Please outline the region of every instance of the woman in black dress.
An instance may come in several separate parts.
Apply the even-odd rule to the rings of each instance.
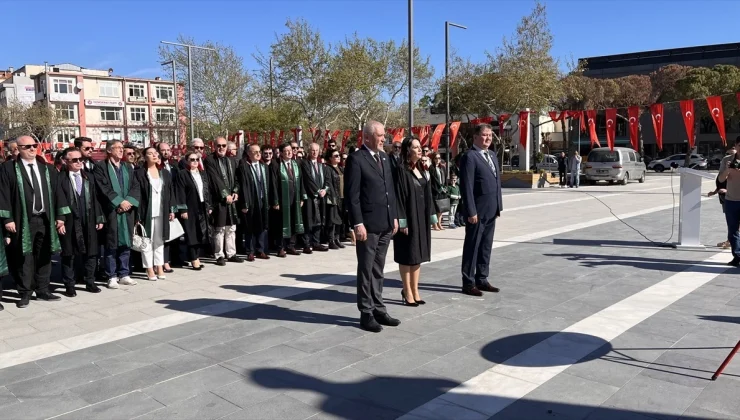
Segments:
[[[394,236],[394,261],[399,264],[399,268],[403,284],[402,299],[404,304],[410,306],[416,306],[426,303],[420,298],[418,287],[421,263],[430,261],[431,249],[431,226],[437,222],[432,196],[431,183],[424,175],[424,171],[421,165],[422,151],[420,143],[417,139],[408,138],[403,141],[401,148],[401,163],[398,168],[396,188],[399,224],[399,233]]]
[[[343,221],[342,217],[343,209],[343,170],[339,167],[340,159],[340,152],[337,150],[328,149],[324,156],[325,168],[325,178],[328,182],[328,189],[327,194],[325,233],[330,249],[335,249],[346,248],[341,242],[341,238],[343,231]]]
[[[195,153],[190,153],[186,158],[186,169],[178,171],[176,183],[176,193],[184,204],[179,208],[179,217],[183,228],[188,249],[188,257],[194,270],[201,270],[202,266],[199,260],[200,251],[204,244],[208,244],[211,236],[209,229],[208,217],[211,213],[210,196],[206,171],[199,171],[199,156]]]

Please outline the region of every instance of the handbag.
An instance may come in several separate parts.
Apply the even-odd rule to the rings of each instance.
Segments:
[[[450,199],[448,198],[445,198],[441,199],[435,200],[439,213],[443,213],[448,212],[451,210],[451,206]]]
[[[180,222],[177,218],[173,218],[175,219],[169,221],[169,236],[166,242],[170,242],[179,238],[184,235],[184,230]]]
[[[148,237],[144,228],[140,223],[137,223],[134,228],[134,232],[131,249],[138,252],[142,253],[147,252],[151,250],[152,244],[151,239]],[[141,234],[138,233],[141,232]]]

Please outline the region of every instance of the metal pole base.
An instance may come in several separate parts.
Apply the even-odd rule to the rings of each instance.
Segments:
[[[719,368],[714,374],[711,379],[714,381],[719,377],[727,366],[738,351],[740,351],[740,341],[738,341],[738,342],[734,348],[726,358]]]

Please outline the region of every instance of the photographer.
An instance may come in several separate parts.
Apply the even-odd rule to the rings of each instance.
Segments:
[[[728,239],[730,247],[732,251],[733,258],[728,264],[736,267],[740,267],[740,159],[740,155],[738,146],[740,143],[740,136],[736,140],[735,153],[725,157],[721,160],[719,175],[717,181],[721,183],[726,181],[726,189],[724,209],[728,230]]]

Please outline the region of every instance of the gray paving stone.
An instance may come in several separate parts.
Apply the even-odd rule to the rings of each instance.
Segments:
[[[163,407],[162,404],[139,391],[135,391],[107,401],[85,407],[57,418],[61,420],[86,420],[109,419],[126,419],[136,417],[141,415]]]
[[[648,416],[659,416],[663,418],[667,416],[680,416],[700,393],[700,389],[689,387],[641,376],[637,376],[623,387],[604,403],[604,407],[618,409],[637,411]]]
[[[47,372],[52,373],[89,364],[95,361],[112,357],[128,352],[129,351],[113,343],[108,343],[91,347],[36,361],[36,364]]]
[[[262,378],[260,383],[255,383],[253,379],[249,377],[245,377],[240,381],[233,382],[229,384],[215,389],[210,392],[234,404],[239,407],[244,408],[266,401],[282,393],[287,385],[279,380],[267,376]]]
[[[204,392],[212,390],[231,383],[243,380],[242,376],[232,371],[220,366],[213,366],[208,368],[187,374],[143,389],[143,392],[163,404],[168,406],[179,401],[186,400]]]
[[[164,342],[175,340],[206,331],[223,327],[238,321],[237,319],[233,319],[220,316],[209,317],[189,322],[188,323],[153,331],[146,334],[149,337]]]
[[[240,410],[240,408],[217,396],[209,392],[191,398],[166,407],[137,418],[137,420],[216,420]]]
[[[442,329],[417,339],[404,346],[438,356],[443,356],[463,347],[478,340],[480,338],[472,334],[456,331],[449,329]]]
[[[41,420],[87,406],[88,403],[75,394],[69,391],[61,390],[56,394],[48,395],[41,398],[31,398],[20,403],[6,406],[2,408],[1,414],[3,419]]]
[[[161,341],[144,334],[129,337],[121,340],[115,341],[112,343],[130,351],[140,350],[144,348],[153,346],[162,343]]]
[[[449,326],[456,324],[459,320],[431,313],[428,313],[423,315],[402,323],[396,329],[420,335],[424,335]],[[387,330],[391,328],[385,328],[383,334]]]
[[[658,336],[647,335],[631,330],[622,334],[611,342],[611,348],[610,352],[603,356],[602,359],[618,362],[652,362],[669,350],[672,351],[676,341]]]
[[[310,357],[298,360],[285,366],[287,368],[303,374],[319,377],[324,376],[371,357],[372,356],[357,349],[340,345],[311,355]]]
[[[151,386],[157,383],[165,381],[175,376],[172,373],[156,365],[151,365],[95,381],[69,389],[74,393],[78,395],[88,403],[93,404],[119,396],[129,392],[137,390]]]
[[[18,398],[13,395],[8,389],[4,387],[0,387],[0,408],[1,408],[8,405],[15,404],[19,402]]]
[[[692,407],[719,413],[731,416],[740,417],[740,398],[737,397],[740,395],[740,381],[730,379],[720,376],[717,381],[710,382],[692,404]]]
[[[304,336],[304,334],[283,326],[279,326],[262,331],[225,343],[226,344],[242,351],[247,354],[255,352],[285,343],[299,338]]]
[[[264,420],[269,419],[294,420],[303,420],[317,413],[319,410],[285,395],[278,395],[266,401],[251,406],[241,411],[236,412],[223,418],[225,420]]]
[[[12,384],[6,386],[15,396],[22,400],[55,395],[59,395],[61,392],[73,387],[89,383],[110,376],[109,374],[97,366],[90,363],[86,365],[50,374],[25,381]]]
[[[197,353],[189,353],[187,354],[158,362],[157,365],[167,370],[176,376],[182,375],[212,366],[217,365],[217,361]]]
[[[638,375],[650,364],[646,362],[628,361],[618,361],[611,359],[603,359],[598,358],[584,362],[580,362],[569,367],[563,372],[586,379],[621,388]],[[595,352],[603,353],[603,351],[598,350]]]
[[[314,353],[342,344],[346,342],[366,335],[366,333],[358,328],[350,327],[342,327],[336,326],[312,334],[306,335],[297,339],[287,342],[284,344],[308,353]]]
[[[518,331],[508,329],[504,329],[499,331],[492,336],[469,344],[466,347],[479,351],[482,357],[488,360],[496,363],[500,363],[516,355],[538,343],[554,335],[557,331],[544,331],[524,334]]]
[[[420,335],[396,328],[390,327],[385,327],[381,333],[377,334],[368,334],[353,340],[348,341],[344,343],[345,346],[352,347],[362,351],[366,353],[376,355],[387,351],[391,349],[407,343],[420,337]]]
[[[732,348],[736,345],[740,336],[733,336],[729,337],[710,330],[698,329],[688,334],[676,343],[672,351],[677,353],[681,353],[719,362],[723,361]]]
[[[720,413],[696,407],[696,404],[692,404],[682,415],[681,418],[687,419],[718,420],[736,420],[740,419],[740,416],[724,413]]]
[[[486,312],[489,309],[485,303],[480,304],[476,303],[460,303],[448,305],[433,312],[434,314],[460,320],[460,321],[472,318]]]
[[[99,360],[94,363],[114,375],[115,375],[147,366],[162,361],[187,354],[187,351],[174,346],[168,343],[163,343],[122,354],[111,358]]]
[[[366,372],[376,376],[401,374],[410,371],[438,358],[438,356],[420,351],[406,346],[402,346],[360,362],[352,367]]]
[[[0,370],[0,386],[4,386],[6,385],[24,381],[34,378],[46,375],[46,372],[33,362],[26,363],[6,368]]]
[[[315,407],[323,411],[311,417],[310,420],[344,420],[348,419],[357,420],[390,420],[399,418],[405,413],[401,411],[379,406],[364,400],[350,400],[336,397],[329,399]]]
[[[680,353],[669,351],[658,358],[641,372],[639,376],[643,376],[655,379],[673,383],[688,387],[692,387],[702,389],[710,383],[710,379],[715,370],[719,367],[719,363],[709,360]],[[738,370],[726,372],[731,375]]]
[[[243,355],[247,353],[235,347],[228,344],[223,343],[201,349],[196,352],[197,353],[215,361],[217,363],[219,363],[230,360]]]
[[[320,407],[329,400],[340,398],[356,401],[362,400],[365,386],[375,382],[380,378],[352,367],[348,367],[322,377],[317,378],[290,371],[273,372],[274,378],[279,378],[281,386],[285,394],[302,402],[314,407]]]
[[[223,366],[242,375],[246,375],[248,371],[257,368],[261,368],[280,367],[302,358],[308,357],[310,354],[301,351],[285,345],[280,345],[253,353],[245,355],[221,364]]]
[[[431,361],[419,367],[419,369],[427,371],[444,378],[450,379],[462,383],[486,371],[496,364],[482,357],[478,351],[471,349],[467,347],[463,347],[437,359]]]
[[[214,330],[207,331],[172,341],[169,343],[173,345],[188,351],[194,351],[217,344],[232,341],[247,335],[236,329],[226,327]]]

